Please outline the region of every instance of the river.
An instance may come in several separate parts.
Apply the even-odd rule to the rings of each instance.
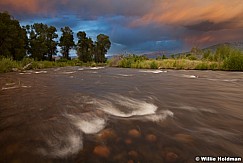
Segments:
[[[202,156],[243,157],[243,72],[180,70],[150,70],[97,67],[90,68],[72,67],[39,70],[30,70],[23,72],[15,72],[0,74],[0,162],[6,163],[11,162],[23,163],[30,162],[73,162],[96,163],[110,162],[121,163],[137,163],[190,162],[194,162],[195,156]]]

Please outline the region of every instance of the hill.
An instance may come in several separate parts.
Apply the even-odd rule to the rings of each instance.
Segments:
[[[230,42],[222,43],[218,44],[207,47],[202,49],[203,50],[209,50],[214,51],[219,47],[224,45],[229,46],[233,48],[238,49],[242,51],[243,51],[243,41],[239,41],[237,42],[232,42],[228,43]]]

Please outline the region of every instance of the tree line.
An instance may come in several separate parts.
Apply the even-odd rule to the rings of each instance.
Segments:
[[[76,44],[74,41],[74,33],[71,28],[67,26],[62,28],[61,29],[62,34],[59,41],[56,27],[47,25],[42,23],[36,23],[32,25],[27,25],[21,27],[19,21],[15,19],[9,14],[6,12],[0,13],[0,56],[6,57],[10,57],[14,60],[21,60],[25,57],[30,57],[36,60],[53,60],[53,56],[57,55],[58,51],[56,46],[59,46],[61,50],[62,58],[66,59],[70,59],[70,50],[75,49],[78,57],[81,61],[85,62],[89,62],[94,61],[98,63],[102,63],[106,61],[105,55],[111,47],[111,43],[109,38],[110,37],[104,34],[99,34],[96,41],[94,41],[89,37],[87,37],[85,31],[81,31],[77,32],[77,36],[78,40]]]

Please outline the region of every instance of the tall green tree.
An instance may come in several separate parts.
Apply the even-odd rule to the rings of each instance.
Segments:
[[[78,40],[77,47],[77,54],[80,60],[84,62],[89,62],[93,60],[93,42],[91,38],[87,38],[86,35],[87,34],[83,31],[82,33],[81,31],[77,33]]]
[[[95,55],[94,58],[95,62],[100,62],[102,63],[106,61],[105,54],[107,53],[111,46],[111,42],[110,41],[109,36],[103,34],[99,34],[97,37],[97,41],[95,42],[94,55]]]
[[[30,26],[26,26],[26,28],[29,34],[29,44],[28,53],[31,55],[29,56],[37,60],[42,60],[46,59],[46,56],[48,52],[48,50],[46,42],[46,36],[45,31],[47,30],[48,26],[44,24],[40,23],[36,23]]]
[[[52,56],[56,54],[57,50],[57,41],[54,40],[58,37],[56,28],[54,26],[50,26],[50,28],[48,25],[40,23],[36,23],[30,26],[28,25],[25,27],[29,34],[29,46],[28,51],[31,57],[35,58],[37,60],[46,60],[44,59],[52,60]]]
[[[8,57],[12,57],[15,60],[21,60],[26,54],[27,37],[26,32],[20,25],[18,20],[16,20],[10,15],[6,12],[2,12],[4,13],[0,13],[0,56]]]
[[[54,40],[58,38],[58,34],[56,33],[57,31],[56,27],[52,26],[50,26],[49,28],[48,26],[47,33],[47,40],[48,56],[48,60],[52,60],[53,55],[56,55],[57,53],[57,43],[58,45],[57,41]]]
[[[63,27],[65,28],[61,28],[62,33],[62,37],[61,35],[59,46],[61,47],[61,51],[63,55],[63,58],[68,59],[69,59],[69,51],[75,46],[73,34],[72,29],[71,31],[70,27]]]

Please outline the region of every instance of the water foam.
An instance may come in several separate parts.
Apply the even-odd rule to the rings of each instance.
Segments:
[[[125,77],[130,77],[134,75],[122,74],[117,74],[117,75]]]
[[[98,101],[99,107],[99,109],[111,115],[119,117],[132,117],[130,116],[153,114],[156,112],[157,108],[157,106],[153,104],[131,98],[125,97],[120,95],[112,94],[112,95],[107,97],[109,101],[105,100],[102,100]]]
[[[18,74],[22,75],[30,75],[32,73],[23,72]]]
[[[33,86],[29,86],[23,85],[20,87],[25,88],[31,88]]]
[[[190,78],[198,78],[198,76],[194,75],[183,75],[183,77]]]
[[[76,127],[86,134],[95,134],[99,132],[103,129],[105,128],[106,124],[106,120],[103,118],[99,117],[93,113],[84,113],[79,116],[71,115],[72,114],[67,114],[67,116],[72,122]]]
[[[230,82],[236,82],[240,80],[238,79],[216,79],[208,78],[207,80],[213,81],[217,81]]]
[[[12,89],[19,88],[19,86],[13,86],[11,87],[2,87],[2,90],[7,90]]]
[[[4,85],[8,86],[15,85],[15,83],[7,83]]]
[[[156,74],[164,72],[168,72],[167,71],[155,70],[140,70],[142,71],[138,71],[141,72],[152,73]]]
[[[153,122],[157,122],[165,120],[167,117],[173,117],[174,115],[174,113],[168,110],[164,110],[166,111],[163,111],[159,113],[145,116],[145,119],[149,120]]]
[[[74,74],[76,72],[74,71],[68,71],[70,72],[67,71],[65,72],[61,72],[64,74]]]
[[[53,157],[56,158],[57,157],[61,158],[65,157],[78,153],[78,151],[82,149],[83,147],[82,135],[75,134],[71,132],[72,133],[65,137],[56,137],[53,139],[48,139],[46,142],[49,147],[47,150],[43,148],[38,149],[38,152],[45,156]]]
[[[92,67],[89,69],[94,70],[103,69],[105,67]]]
[[[47,71],[35,71],[37,72],[33,72],[36,74],[47,73]]]

